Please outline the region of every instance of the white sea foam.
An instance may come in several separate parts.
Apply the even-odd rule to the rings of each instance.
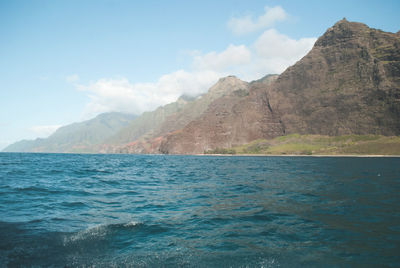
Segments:
[[[99,239],[104,238],[107,234],[109,230],[108,231],[107,225],[103,224],[99,224],[88,228],[88,229],[83,230],[71,236],[67,237],[64,238],[64,245],[65,245],[79,241],[90,239]]]
[[[124,227],[132,227],[136,226],[140,224],[140,222],[132,221],[129,222],[125,224],[124,223]]]
[[[115,226],[132,227],[138,226],[141,222],[134,221],[130,221],[130,222],[118,224],[101,224],[93,226],[90,227],[77,233],[70,236],[66,236],[64,239],[64,245],[75,242],[84,240],[93,239],[103,239],[111,230],[111,226]]]

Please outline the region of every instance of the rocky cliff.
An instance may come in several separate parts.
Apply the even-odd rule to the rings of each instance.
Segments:
[[[256,82],[249,86],[248,96],[241,98],[234,93],[213,102],[203,116],[193,121],[183,128],[165,136],[160,145],[160,153],[199,153],[218,148],[227,148],[261,138],[268,138],[291,133],[335,135],[352,134],[367,134],[400,135],[400,35],[370,28],[362,23],[349,22],[344,19],[337,23],[318,39],[313,48],[304,58],[289,68],[271,83]]]
[[[400,135],[400,39],[398,35],[370,28],[362,23],[349,22],[344,19],[337,23],[318,39],[313,48],[304,58],[281,74],[275,83],[266,90],[272,109],[282,120],[286,133],[338,135],[351,134],[367,134]]]

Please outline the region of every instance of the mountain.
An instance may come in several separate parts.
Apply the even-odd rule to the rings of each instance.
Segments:
[[[249,88],[249,95],[244,98],[237,98],[232,95],[216,100],[203,115],[183,128],[165,136],[160,145],[160,152],[176,154],[201,153],[219,148],[228,148],[259,139],[268,139],[278,136],[294,133],[332,135],[361,134],[400,135],[400,35],[370,28],[363,23],[349,22],[343,18],[318,39],[311,51],[302,59],[285,71],[273,83],[254,82]]]
[[[154,111],[145,113],[131,122],[130,125],[120,131],[114,136],[109,139],[108,144],[103,145],[102,152],[123,153],[160,153],[159,149],[160,143],[165,135],[182,128],[203,114],[214,101],[233,92],[241,92],[247,94],[248,88],[248,83],[241,80],[234,76],[230,76],[220,79],[215,85],[211,87],[207,93],[194,98],[183,96],[179,98],[176,102],[160,107]]]
[[[97,146],[113,135],[119,130],[129,124],[136,116],[120,113],[112,112],[110,113],[104,113],[99,115],[93,119],[78,123],[74,123],[60,128],[46,139],[24,140],[10,145],[3,150],[5,152],[55,152],[59,153],[92,152],[97,152],[98,150]]]

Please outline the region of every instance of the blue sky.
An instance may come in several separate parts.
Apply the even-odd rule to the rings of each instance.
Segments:
[[[371,27],[393,32],[399,31],[400,1],[288,1],[281,0],[259,1],[166,1],[105,1],[99,0],[73,1],[12,1],[0,0],[0,149],[16,140],[48,136],[58,126],[91,118],[100,112],[115,111],[140,113],[175,100],[181,94],[198,94],[204,92],[221,76],[233,74],[244,80],[256,79],[268,73],[279,73],[305,55],[317,38],[336,22],[344,17],[351,21],[360,21]]]

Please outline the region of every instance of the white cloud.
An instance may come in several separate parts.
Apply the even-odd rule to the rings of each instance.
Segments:
[[[59,128],[62,126],[60,125],[41,125],[37,126],[33,126],[29,129],[35,133],[36,137],[40,137],[43,138],[47,137],[52,134]]]
[[[203,70],[205,71],[186,72],[188,71],[180,70],[175,72],[161,76],[157,82],[153,83],[130,83],[126,78],[108,79],[101,79],[87,86],[79,86],[79,90],[87,91],[90,97],[90,101],[85,108],[83,115],[84,119],[90,118],[100,113],[112,111],[118,111],[127,113],[140,114],[145,111],[149,111],[154,109],[161,105],[165,105],[174,101],[183,94],[192,95],[196,95],[206,92],[209,87],[217,81],[220,76],[218,72]]]
[[[80,77],[79,79],[79,75],[75,74],[71,74],[71,75],[66,76],[66,81],[70,83],[74,83],[79,81]]]
[[[251,53],[249,49],[243,45],[237,46],[230,44],[228,48],[223,51],[219,53],[214,51],[203,55],[197,54],[199,55],[194,56],[194,66],[199,69],[209,69],[219,71],[223,71],[232,66],[242,65],[247,64],[251,62]]]
[[[258,19],[253,19],[253,17],[249,15],[243,17],[237,18],[231,18],[228,22],[228,26],[233,33],[237,35],[241,35],[253,32],[273,26],[277,22],[285,20],[288,16],[284,9],[280,6],[270,7],[265,6],[265,13],[257,18]]]
[[[305,55],[312,47],[316,40],[316,38],[302,38],[298,40],[292,39],[285,35],[278,32],[274,29],[271,29],[264,32],[256,41],[254,45],[256,53],[260,56],[264,58],[281,58],[286,60],[292,64],[294,60],[298,60],[300,55]]]
[[[280,73],[290,66],[294,64],[310,51],[317,39],[318,38],[302,38],[297,40],[280,33],[274,29],[269,29],[264,32],[255,42],[252,47],[252,49],[257,56],[253,64],[258,70],[257,72],[266,73]]]
[[[253,44],[248,47],[243,45],[238,46],[230,45],[223,52],[212,52],[204,54],[197,52],[193,57],[193,64],[196,69],[208,70],[212,70],[219,73],[223,76],[228,74],[235,75],[244,80],[248,81],[257,79],[267,74],[278,74],[284,71],[285,69],[299,60],[311,49],[317,38],[302,38],[297,40],[280,33],[274,29],[269,29],[262,33]]]

